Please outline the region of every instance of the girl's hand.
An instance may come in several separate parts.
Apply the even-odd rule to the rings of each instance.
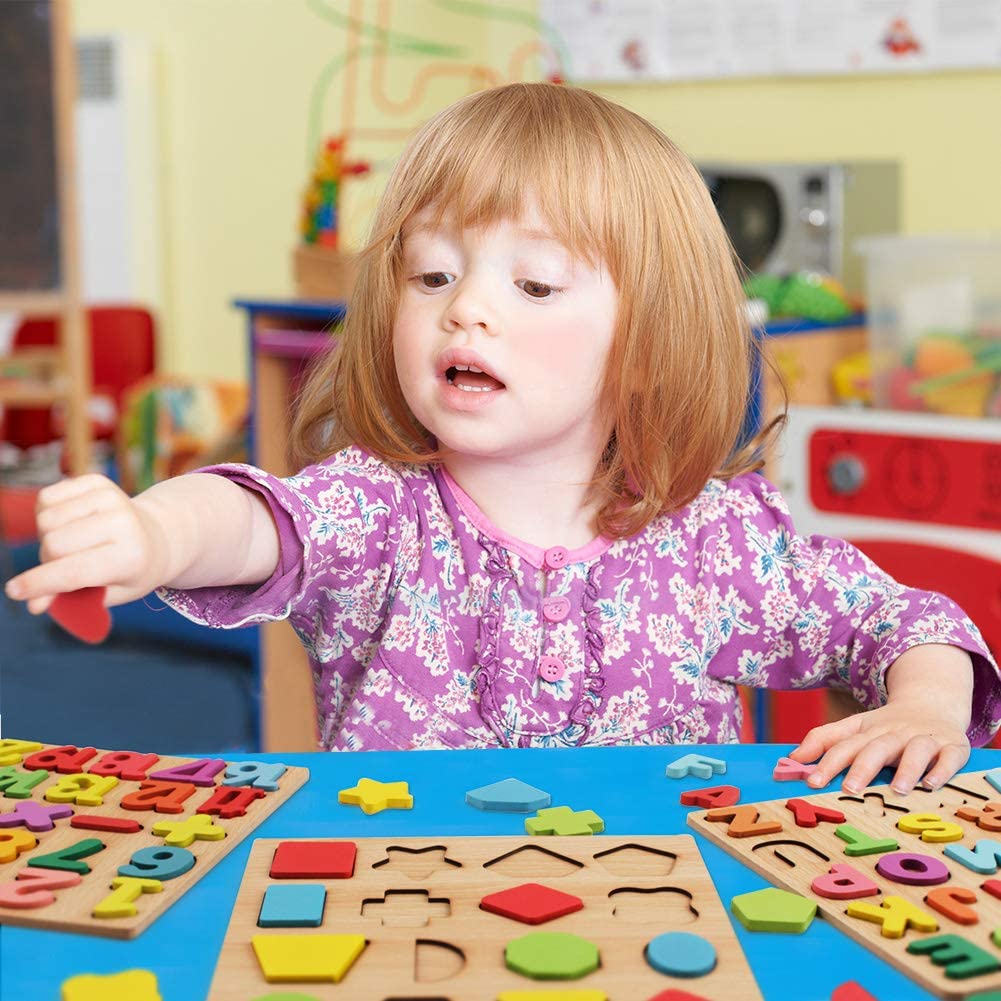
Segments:
[[[891,787],[899,794],[909,793],[924,776],[923,785],[934,790],[941,787],[965,765],[970,755],[970,744],[965,734],[970,712],[951,712],[941,697],[937,700],[924,699],[893,701],[882,707],[812,729],[790,756],[795,760],[806,763],[820,759],[817,769],[807,779],[808,785],[818,788],[825,786],[843,769],[850,766],[842,785],[846,792],[857,793],[870,784],[880,769],[887,765],[898,765]]]
[[[107,586],[106,605],[113,606],[141,597],[163,582],[166,549],[159,524],[150,512],[103,475],[86,475],[59,482],[43,489],[39,494],[36,517],[40,543],[41,564],[8,581],[5,590],[9,598],[26,601],[30,613],[37,614],[44,612],[57,594],[92,586]]]

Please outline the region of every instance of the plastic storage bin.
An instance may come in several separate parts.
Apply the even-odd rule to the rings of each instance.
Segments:
[[[873,403],[879,408],[924,411],[974,417],[1001,417],[1001,234],[988,236],[877,236],[860,239],[854,245],[865,261],[869,335],[873,374]]]

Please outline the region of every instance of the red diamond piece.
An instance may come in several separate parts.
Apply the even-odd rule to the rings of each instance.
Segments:
[[[279,844],[275,851],[269,874],[271,878],[352,878],[357,850],[354,842],[320,841],[287,841]]]
[[[584,905],[580,898],[536,883],[528,883],[488,895],[481,900],[480,908],[530,925],[538,925],[582,909]]]

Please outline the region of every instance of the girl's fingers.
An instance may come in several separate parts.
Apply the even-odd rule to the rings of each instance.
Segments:
[[[878,773],[885,765],[895,762],[899,759],[905,744],[905,739],[894,733],[883,733],[874,737],[865,736],[863,746],[857,750],[850,768],[842,784],[842,788],[849,792],[858,792],[870,784]]]
[[[952,778],[967,762],[970,756],[970,746],[966,741],[962,743],[954,743],[946,744],[940,751],[935,764],[925,777],[924,782],[929,788],[938,789]]]
[[[45,609],[36,599],[51,599],[57,594],[76,590],[84,587],[109,584],[114,574],[114,567],[109,564],[109,552],[113,547],[107,544],[102,545],[39,565],[8,581],[6,588],[8,595],[15,599],[29,601],[29,611],[37,613]]]
[[[100,490],[107,490],[111,484],[107,478],[99,474],[87,474],[76,477],[65,479],[45,487],[40,491],[37,500],[39,510],[54,504],[59,504],[92,491]]]
[[[54,504],[47,504],[39,509],[36,520],[39,532],[43,535],[94,514],[112,509],[119,504],[120,499],[115,492],[105,489],[92,489]]]
[[[854,715],[843,719],[817,727],[809,731],[797,748],[790,752],[790,756],[795,760],[806,763],[815,761],[831,747],[857,733],[859,724],[859,715]]]
[[[43,563],[67,557],[113,541],[117,534],[114,516],[104,513],[78,520],[46,533],[40,547],[40,556]]]
[[[919,735],[910,739],[906,744],[900,758],[891,786],[897,794],[906,794],[912,791],[927,769],[930,761],[934,758],[939,748],[938,742],[929,735]]]

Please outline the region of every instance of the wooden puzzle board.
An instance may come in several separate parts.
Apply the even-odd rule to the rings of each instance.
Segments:
[[[144,893],[133,902],[137,913],[129,917],[93,918],[93,908],[112,893],[112,882],[119,874],[119,867],[130,864],[135,851],[145,848],[163,848],[166,837],[152,834],[152,827],[161,821],[180,822],[193,816],[222,786],[227,770],[221,768],[207,786],[190,785],[191,791],[179,806],[180,812],[124,809],[119,805],[124,798],[140,791],[141,781],[122,779],[102,797],[100,806],[46,802],[45,793],[71,774],[85,774],[107,755],[127,753],[69,747],[68,752],[95,751],[80,767],[51,772],[24,798],[10,798],[4,781],[38,775],[41,770],[24,768],[33,755],[57,749],[58,745],[35,744],[40,750],[17,751],[18,741],[4,740],[0,742],[0,824],[23,803],[31,802],[45,806],[70,806],[74,815],[54,820],[52,830],[31,832],[24,825],[0,827],[0,852],[11,843],[4,837],[14,831],[30,833],[37,841],[37,845],[0,864],[0,890],[16,882],[18,874],[32,865],[32,859],[65,849],[87,839],[98,838],[105,848],[80,860],[90,868],[78,885],[54,889],[55,901],[39,908],[23,909],[0,903],[0,924],[47,928],[118,938],[133,938],[139,934],[306,782],[310,773],[303,767],[288,767],[277,780],[278,788],[247,804],[245,815],[228,818],[212,816],[213,824],[225,830],[222,840],[196,840],[186,848],[196,857],[194,866],[176,878],[162,880],[162,891]],[[137,821],[142,827],[137,833],[121,833],[71,827],[77,814]],[[156,761],[142,770],[148,774],[211,759],[199,759],[154,755]],[[226,768],[246,766],[248,762],[225,763]]]
[[[260,839],[254,843],[213,979],[208,1001],[243,1001],[290,990],[318,1001],[350,997],[354,1001],[382,1001],[390,997],[442,1001],[494,1001],[502,991],[602,990],[614,1001],[640,1001],[672,987],[715,998],[761,999],[750,968],[692,836],[625,837],[462,837],[353,840],[358,852],[351,879],[270,880],[269,871],[279,840]],[[368,944],[340,983],[267,983],[250,941],[260,934],[311,934],[363,934]],[[600,953],[600,967],[579,980],[539,981],[506,969],[503,952],[508,943],[534,931],[574,933],[596,944]],[[538,926],[479,909],[484,895],[532,881],[581,898],[584,908]],[[260,928],[257,924],[263,896],[269,885],[322,882],[327,892],[321,927],[313,928]],[[713,943],[718,961],[711,973],[698,978],[668,976],[649,967],[643,952],[650,939],[670,931],[694,933]],[[398,913],[384,918],[373,912],[372,902],[385,901],[388,891],[409,891],[391,898]],[[424,905],[436,901],[430,917]]]
[[[981,888],[984,881],[999,877],[981,874],[942,854],[948,844],[929,843],[896,827],[898,819],[908,814],[931,813],[964,829],[964,838],[951,843],[972,849],[979,840],[997,840],[1001,849],[1001,834],[979,828],[977,822],[956,817],[956,810],[967,806],[978,810],[993,802],[1001,812],[1001,794],[983,778],[986,772],[960,774],[936,793],[920,789],[901,797],[888,786],[872,786],[854,797],[843,792],[816,794],[801,787],[785,798],[751,804],[758,812],[758,822],[778,821],[783,826],[781,832],[741,837],[727,836],[728,823],[707,821],[707,810],[695,810],[687,816],[689,825],[777,886],[813,899],[824,917],[930,991],[944,998],[963,998],[975,993],[1001,989],[1001,970],[964,979],[952,979],[926,955],[909,954],[905,948],[918,939],[944,935],[959,935],[1001,961],[1001,950],[991,942],[991,932],[1001,927],[1001,901]],[[980,918],[975,925],[962,925],[928,906],[923,900],[932,886],[909,885],[891,880],[875,871],[882,854],[846,856],[847,843],[835,835],[836,823],[819,823],[815,828],[799,827],[786,803],[795,797],[845,814],[845,822],[873,838],[893,838],[899,843],[898,851],[937,858],[949,868],[952,878],[938,886],[963,887],[975,893],[976,901],[970,905]],[[832,900],[811,891],[812,880],[829,872],[832,864],[847,864],[880,886],[880,894],[859,898],[859,902],[876,905],[887,895],[903,897],[937,919],[938,931],[923,933],[909,927],[901,938],[883,937],[880,924],[846,915],[847,900]]]

